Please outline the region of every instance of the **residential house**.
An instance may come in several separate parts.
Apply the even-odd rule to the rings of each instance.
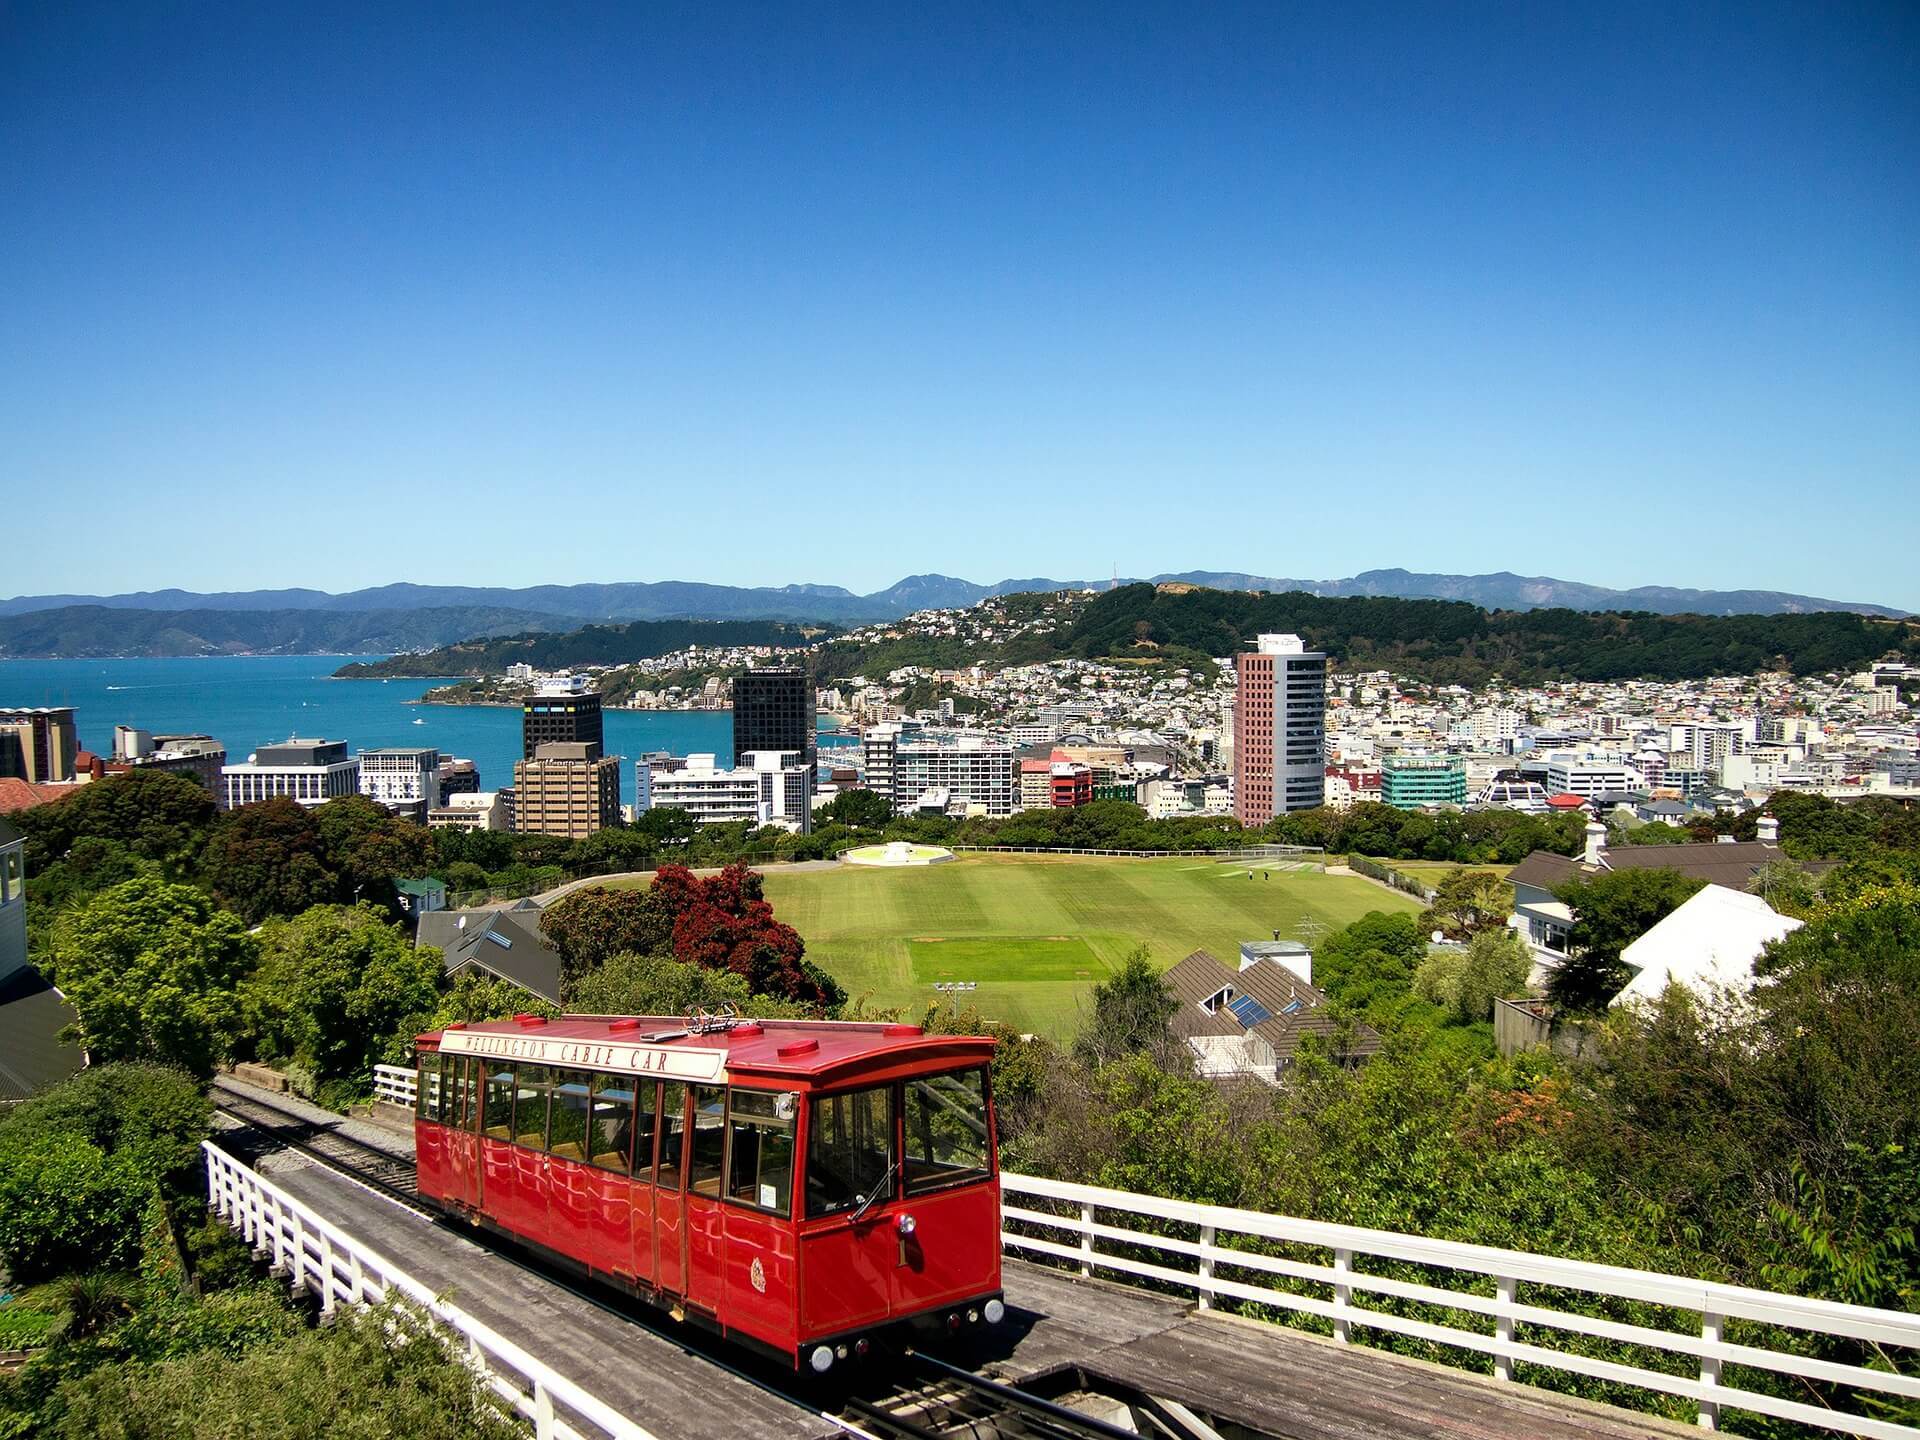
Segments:
[[[1307,1036],[1319,1036],[1346,1063],[1362,1062],[1380,1049],[1380,1037],[1369,1027],[1354,1022],[1349,1033],[1329,1013],[1327,996],[1277,960],[1260,957],[1236,971],[1203,950],[1198,949],[1165,973],[1164,979],[1179,1003],[1170,1025],[1173,1034],[1187,1044],[1201,1074],[1213,1077],[1244,1075],[1275,1082],[1290,1068]]]

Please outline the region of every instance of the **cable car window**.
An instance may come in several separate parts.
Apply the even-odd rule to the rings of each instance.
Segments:
[[[422,1120],[432,1120],[436,1118],[439,1058],[438,1054],[423,1054],[419,1058],[416,1076],[416,1116]]]
[[[891,1086],[815,1098],[811,1105],[806,1163],[806,1205],[808,1216],[819,1216],[848,1211],[889,1198],[895,1168]]]
[[[986,1178],[992,1172],[984,1069],[910,1078],[904,1085],[905,1166],[909,1194]]]
[[[466,1060],[467,1083],[462,1118],[462,1128],[470,1132],[475,1129],[478,1121],[484,1080],[484,1063],[479,1057],[472,1057]]]
[[[726,1089],[719,1086],[694,1086],[693,1090],[694,1104],[692,1144],[690,1148],[689,1189],[692,1193],[717,1198],[720,1194],[725,1135],[724,1120]]]
[[[464,1057],[454,1057],[452,1095],[446,1113],[446,1124],[465,1130],[471,1130],[473,1121],[473,1076],[477,1071],[477,1062]]]
[[[629,1156],[634,1136],[634,1092],[631,1084],[620,1076],[601,1074],[593,1077],[589,1156],[591,1163],[606,1169],[625,1172],[629,1169]]]
[[[588,1124],[590,1073],[585,1071],[555,1070],[550,1119],[549,1151],[557,1157],[585,1161]]]
[[[659,1118],[661,1137],[658,1167],[658,1184],[669,1189],[683,1188],[684,1164],[685,1101],[686,1085],[675,1081],[662,1084]]]
[[[727,1198],[734,1201],[770,1211],[785,1219],[790,1213],[794,1162],[797,1097],[793,1093],[736,1090],[732,1091],[729,1122]]]
[[[487,1076],[483,1121],[486,1138],[509,1141],[513,1138],[512,1119],[515,1090],[515,1071],[510,1068],[496,1070]]]
[[[632,1172],[635,1180],[651,1182],[653,1175],[658,1092],[658,1085],[652,1082],[638,1082],[633,1121]]]
[[[533,1149],[544,1149],[548,1099],[552,1084],[552,1072],[545,1066],[523,1066],[518,1069],[513,1120],[514,1143]]]

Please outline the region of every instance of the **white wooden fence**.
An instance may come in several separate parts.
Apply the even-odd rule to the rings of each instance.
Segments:
[[[1179,1201],[1003,1172],[1003,1245],[1009,1250],[1066,1262],[1088,1275],[1104,1272],[1192,1291],[1203,1310],[1225,1298],[1318,1317],[1329,1322],[1335,1341],[1355,1341],[1363,1329],[1389,1332],[1488,1355],[1495,1379],[1512,1380],[1516,1363],[1531,1364],[1692,1400],[1702,1428],[1716,1429],[1722,1409],[1737,1409],[1876,1440],[1920,1440],[1920,1428],[1828,1407],[1810,1385],[1803,1401],[1759,1393],[1724,1383],[1724,1367],[1738,1366],[1910,1400],[1920,1400],[1920,1316],[1553,1257]],[[1729,1341],[1728,1323],[1744,1321],[1863,1342],[1910,1373],[1900,1374]],[[1521,1326],[1638,1346],[1698,1362],[1697,1373],[1669,1373],[1516,1338]],[[1698,1330],[1670,1330],[1578,1313],[1567,1302],[1596,1297],[1642,1303],[1698,1316]],[[1447,1285],[1368,1272],[1368,1259],[1449,1272]],[[1420,1302],[1451,1313],[1425,1319],[1370,1306],[1358,1296]],[[1281,1247],[1325,1252],[1326,1260],[1273,1253]],[[1127,1223],[1142,1220],[1190,1234],[1160,1234]],[[1306,1284],[1285,1290],[1260,1281],[1265,1276]]]
[[[1742,1410],[1870,1440],[1920,1440],[1920,1428],[1828,1405],[1814,1384],[1832,1384],[1898,1401],[1920,1401],[1920,1314],[1877,1309],[1555,1257],[1169,1199],[1002,1172],[1004,1249],[1071,1265],[1086,1275],[1101,1274],[1191,1292],[1203,1311],[1226,1299],[1324,1319],[1338,1342],[1363,1343],[1366,1330],[1392,1333],[1487,1356],[1495,1379],[1513,1380],[1516,1364],[1528,1364],[1692,1401],[1701,1427],[1717,1430],[1722,1410]],[[1893,1369],[1873,1369],[1728,1339],[1728,1326],[1744,1322],[1862,1342]],[[1689,1373],[1668,1372],[1544,1344],[1542,1331],[1584,1337],[1681,1358]],[[1688,1316],[1689,1329],[1671,1329],[1581,1313],[1572,1305],[1607,1300],[1654,1306]],[[1763,1394],[1724,1381],[1728,1367],[1744,1367],[1807,1382],[1802,1400]],[[413,1107],[414,1071],[381,1065],[375,1078],[382,1097]],[[1445,1272],[1445,1284],[1369,1272],[1368,1262]],[[1422,1318],[1367,1304],[1368,1297],[1427,1305],[1449,1313]],[[1282,1248],[1320,1252],[1311,1257],[1274,1253]],[[1263,1276],[1293,1282],[1293,1289],[1262,1282]]]
[[[392,1295],[402,1296],[458,1336],[470,1364],[501,1400],[532,1423],[536,1440],[585,1440],[602,1433],[611,1440],[656,1440],[648,1431],[459,1308],[437,1297],[431,1289],[357,1238],[340,1229],[250,1167],[210,1143],[204,1143],[209,1199],[216,1213],[283,1271],[296,1289],[310,1290],[319,1297],[323,1315],[333,1313],[339,1304],[374,1304]],[[596,1428],[584,1433],[555,1412],[560,1405]]]

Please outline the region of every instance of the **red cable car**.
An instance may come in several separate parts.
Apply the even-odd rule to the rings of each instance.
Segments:
[[[865,1351],[874,1331],[905,1322],[949,1330],[1002,1319],[999,1191],[988,1038],[925,1035],[919,1026],[817,1021],[522,1016],[420,1036],[416,1138],[419,1195],[451,1214],[499,1231],[724,1335],[820,1372]]]

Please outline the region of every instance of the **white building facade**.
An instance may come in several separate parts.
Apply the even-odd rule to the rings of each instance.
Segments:
[[[423,824],[431,810],[440,804],[439,776],[441,757],[437,748],[393,747],[364,750],[359,753],[359,792],[404,817]]]
[[[347,755],[347,742],[295,738],[279,744],[261,747],[244,763],[222,767],[223,803],[228,809],[284,796],[309,809],[337,798],[358,793],[359,761]]]

